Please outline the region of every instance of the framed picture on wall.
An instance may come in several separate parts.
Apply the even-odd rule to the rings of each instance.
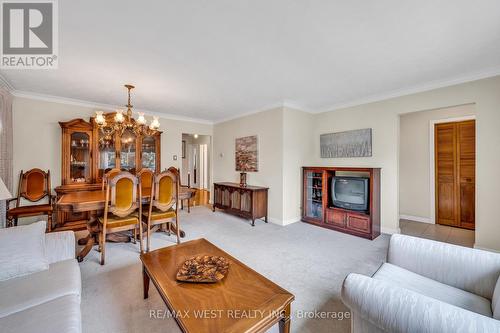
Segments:
[[[182,140],[182,158],[185,159],[186,157],[186,141],[184,140]]]

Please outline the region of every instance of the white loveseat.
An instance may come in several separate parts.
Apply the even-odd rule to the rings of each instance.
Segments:
[[[401,235],[393,235],[390,240],[387,260],[372,277],[356,274],[349,274],[344,282],[342,290],[342,301],[352,310],[352,332],[422,332],[463,333],[485,332],[489,333],[500,332],[500,254],[452,245],[425,239]]]
[[[75,258],[75,238],[73,232],[66,231],[45,234],[45,244],[46,254],[49,264],[49,269],[26,275],[0,281],[0,332],[5,333],[15,332],[20,333],[34,332],[39,333],[81,333],[81,314],[80,309],[81,279],[79,266]],[[2,247],[0,243],[0,252]]]

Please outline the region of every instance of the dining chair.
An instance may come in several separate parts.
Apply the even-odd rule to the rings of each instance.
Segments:
[[[121,170],[117,168],[113,168],[105,172],[105,173],[102,178],[102,188],[103,192],[106,188],[106,185],[108,181],[114,178],[114,176],[115,176],[121,172],[122,172]]]
[[[140,238],[139,236],[140,248],[140,252],[143,253],[142,232],[142,225],[140,217],[142,213],[142,203],[140,199],[142,194],[140,179],[128,172],[121,172],[108,180],[106,186],[106,198],[104,212],[104,216],[97,218],[100,225],[99,240],[99,248],[101,252],[101,265],[105,264],[105,255],[106,235],[109,233],[131,230],[135,232],[139,227]]]
[[[17,197],[12,199],[7,200],[6,215],[7,226],[17,226],[19,218],[43,215],[47,215],[47,231],[51,233],[52,227],[52,223],[53,205],[55,197],[51,193],[50,174],[50,170],[46,171],[36,168],[24,172],[21,169],[19,180]],[[39,202],[46,197],[48,197],[48,202],[43,204],[39,204],[21,205],[21,198],[33,203]],[[16,201],[16,204],[14,208],[10,208],[10,202]]]
[[[168,171],[175,173],[179,180],[179,188],[182,190],[187,191],[191,191],[190,180],[190,176],[188,172],[188,185],[183,185],[182,183],[182,179],[180,171],[180,169],[172,166],[168,168]],[[191,198],[195,195],[188,195],[190,196],[184,198],[180,195],[179,197],[180,209],[184,211],[184,201],[187,200],[187,212],[190,213],[191,202]],[[192,190],[195,191],[195,189]]]
[[[149,195],[148,197],[144,197],[145,195],[150,193],[153,185],[154,177],[154,172],[151,170],[147,168],[142,168],[137,174],[137,176],[140,180],[141,187],[143,195],[142,200],[142,204],[144,205],[148,205],[150,201]],[[136,233],[134,233],[134,238],[136,238]]]
[[[166,223],[168,227],[167,230],[169,234],[172,229],[173,218],[175,221],[175,231],[177,238],[177,243],[180,244],[180,231],[178,213],[178,211],[179,178],[176,174],[170,171],[165,171],[154,176],[154,181],[151,188],[150,197],[151,198],[148,211],[142,212],[143,216],[147,221],[147,240],[146,251],[149,251],[150,247],[151,230],[154,226]]]

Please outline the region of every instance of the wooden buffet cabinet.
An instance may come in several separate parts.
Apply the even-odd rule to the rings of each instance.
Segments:
[[[119,168],[135,174],[143,168],[149,168],[155,172],[161,170],[160,159],[161,131],[153,136],[137,136],[128,128],[121,137],[116,133],[111,141],[104,140],[104,136],[92,117],[89,122],[81,118],[59,123],[62,129],[61,186],[56,187],[57,201],[64,193],[92,190],[100,190],[102,186],[102,178],[104,173],[113,168]],[[57,216],[55,230],[80,230],[85,229],[89,216],[88,212],[77,213],[57,211]],[[106,121],[111,121],[116,113],[112,112],[105,115]]]
[[[268,187],[249,186],[243,187],[236,183],[224,182],[220,183],[214,183],[214,191],[213,212],[217,208],[221,209],[228,213],[242,217],[247,218],[252,220],[252,227],[255,223],[255,219],[263,218],[267,224],[268,204]]]
[[[359,168],[337,167],[303,167],[303,196],[302,221],[326,228],[335,230],[370,239],[374,239],[380,235],[380,168]],[[366,212],[362,212],[334,207],[331,201],[330,190],[332,180],[335,175],[342,176],[366,177],[369,178],[369,207]]]

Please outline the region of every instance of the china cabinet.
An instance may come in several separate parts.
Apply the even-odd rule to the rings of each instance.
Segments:
[[[103,175],[110,169],[117,168],[128,171],[134,174],[143,168],[147,168],[155,172],[160,171],[160,153],[161,131],[151,136],[145,135],[137,135],[130,129],[125,129],[123,133],[117,132],[110,137],[99,128],[92,117],[89,121],[78,119],[59,123],[62,130],[61,185],[55,189],[58,197],[66,193],[101,189]],[[89,217],[88,212],[79,213],[65,212],[58,212],[56,222],[57,224],[55,230],[76,230],[85,229]],[[116,113],[112,112],[104,115],[107,120],[111,121]]]

